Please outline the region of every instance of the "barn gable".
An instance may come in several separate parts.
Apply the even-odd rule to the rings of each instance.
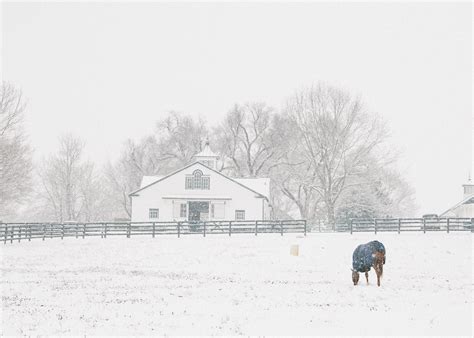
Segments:
[[[257,189],[261,191],[270,191],[265,187],[269,185],[269,179],[234,179],[227,176],[221,173],[216,170],[196,161],[163,177],[159,177],[155,180],[153,180],[153,177],[147,176],[142,181],[142,186],[137,190],[129,194],[131,197],[140,195],[139,193],[159,183],[188,169],[195,169],[192,167],[201,167],[212,172],[241,187],[255,194],[255,197],[267,199],[268,201],[268,194],[266,195],[256,190]],[[257,181],[253,184],[256,189],[255,190],[246,185],[251,182],[251,180]]]

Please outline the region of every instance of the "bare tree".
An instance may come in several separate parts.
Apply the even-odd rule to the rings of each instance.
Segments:
[[[278,171],[272,173],[273,183],[277,185],[282,194],[296,206],[299,214],[299,218],[310,220],[312,220],[316,217],[321,199],[319,195],[307,182],[311,181],[311,172],[312,170],[309,163],[303,162],[304,163],[280,166]]]
[[[93,164],[83,160],[84,141],[72,135],[65,135],[59,138],[59,149],[57,153],[44,160],[39,173],[42,185],[42,189],[40,195],[43,200],[43,207],[54,215],[54,219],[60,222],[72,220],[75,221],[89,221],[98,220],[104,216],[100,213],[104,210],[99,206],[102,201],[101,194],[101,179],[95,172]]]
[[[195,120],[190,116],[171,111],[165,119],[157,123],[157,129],[155,134],[155,138],[157,142],[157,151],[155,155],[158,161],[167,161],[170,170],[176,169],[190,163],[195,155],[202,150],[202,141],[206,138],[208,131],[204,120],[200,119]]]
[[[324,202],[327,220],[331,224],[335,225],[336,204],[343,191],[348,187],[349,182],[358,183],[355,178],[363,174],[367,158],[383,142],[385,134],[384,126],[376,116],[368,113],[365,109],[360,99],[354,98],[346,92],[330,86],[320,84],[314,87],[301,91],[287,101],[285,110],[290,118],[294,121],[299,131],[298,135],[301,139],[302,151],[315,174],[309,177],[305,185],[318,193]]]
[[[113,203],[109,198],[110,195],[107,190],[108,188],[105,182],[105,177],[95,169],[95,166],[89,162],[83,162],[82,175],[80,183],[80,189],[81,207],[79,217],[79,219],[89,222],[94,221],[105,221],[112,220],[116,215],[116,211]]]
[[[19,89],[6,82],[2,82],[0,89],[0,219],[13,213],[14,206],[19,204],[24,199],[31,189],[31,174],[32,170],[31,151],[23,132],[22,125],[26,104]]]
[[[320,202],[320,198],[316,191],[308,185],[314,175],[314,170],[302,151],[297,127],[293,120],[281,115],[276,115],[277,121],[275,124],[275,134],[283,141],[278,143],[277,142],[275,151],[279,153],[278,159],[271,165],[268,173],[272,183],[272,187],[276,187],[272,191],[272,199],[275,195],[275,199],[272,203],[275,210],[283,211],[288,208],[287,203],[289,202],[297,212],[296,217],[311,220],[316,216]]]
[[[261,102],[243,104],[241,105],[235,105],[227,114],[224,121],[215,131],[216,136],[214,142],[217,146],[217,151],[221,154],[222,162],[221,171],[228,171],[233,174],[240,177],[258,177],[263,175],[267,175],[273,166],[277,165],[278,161],[282,157],[281,144],[284,143],[284,137],[278,131],[282,126],[279,122],[279,115],[273,113],[273,109]]]
[[[116,207],[116,217],[131,217],[131,207],[129,193],[139,188],[143,175],[157,175],[163,172],[167,165],[162,161],[158,159],[158,151],[155,139],[152,137],[147,137],[137,144],[131,140],[126,141],[119,159],[113,164],[109,163],[105,169],[105,176],[110,195],[110,200],[114,201]]]

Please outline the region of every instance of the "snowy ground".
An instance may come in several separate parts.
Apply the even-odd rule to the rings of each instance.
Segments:
[[[50,239],[1,245],[2,320],[0,334],[11,335],[27,334],[58,335],[80,334],[97,335],[191,334],[196,335],[329,335],[471,335],[473,331],[472,235],[468,233],[434,234],[380,234],[309,234],[305,239],[295,235],[250,235],[191,237],[124,238]],[[377,238],[387,247],[387,261],[381,288],[376,286],[375,272],[370,272],[370,286],[361,278],[362,283],[355,287],[351,284],[351,253],[358,244]],[[292,244],[300,244],[300,256],[288,255]]]

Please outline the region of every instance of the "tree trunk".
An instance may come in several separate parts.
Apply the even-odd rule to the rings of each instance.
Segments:
[[[333,231],[335,231],[335,208],[334,203],[330,201],[326,201],[327,216],[328,222],[331,226]]]

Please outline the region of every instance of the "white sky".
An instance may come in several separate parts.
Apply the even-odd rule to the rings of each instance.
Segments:
[[[27,129],[38,158],[56,150],[57,137],[64,132],[73,132],[85,138],[89,157],[100,164],[116,158],[126,137],[137,139],[151,132],[156,121],[170,109],[203,116],[209,121],[219,120],[234,103],[261,100],[278,108],[295,90],[320,80],[342,87],[363,97],[371,110],[379,112],[389,123],[394,147],[402,150],[401,167],[416,190],[420,214],[431,212],[440,213],[462,198],[461,184],[466,181],[472,162],[472,17],[470,3],[459,4],[427,3],[339,3],[261,4],[151,3],[45,3],[2,3],[2,77],[21,88],[28,99]]]

